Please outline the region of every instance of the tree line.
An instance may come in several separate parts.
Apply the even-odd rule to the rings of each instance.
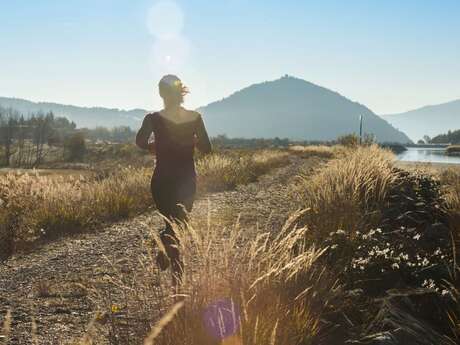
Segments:
[[[15,110],[10,108],[8,109],[0,108],[0,143],[2,151],[2,165],[9,166],[14,155],[15,165],[20,166],[26,165],[35,166],[41,163],[48,152],[45,147],[59,146],[63,144],[65,138],[76,130],[76,124],[63,117],[55,117],[52,112],[45,113],[43,112],[34,113],[27,117]]]
[[[76,123],[64,117],[57,117],[51,112],[42,112],[32,113],[26,116],[11,108],[0,108],[0,166],[35,167],[41,164],[48,155],[61,154],[63,160],[70,161],[82,160],[85,153],[87,141],[99,141],[120,143],[133,141],[136,133],[128,127],[123,126],[110,129],[102,127],[91,129],[83,128],[78,130]]]
[[[460,144],[460,128],[459,130],[451,131],[450,130],[445,134],[441,134],[436,136],[430,140],[430,143],[437,144],[447,143],[456,144]]]

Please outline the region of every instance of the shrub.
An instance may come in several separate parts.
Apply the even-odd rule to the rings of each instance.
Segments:
[[[365,133],[361,140],[358,135],[354,134],[350,134],[342,136],[341,136],[337,139],[337,143],[340,145],[347,147],[355,147],[359,145],[369,146],[375,144],[375,137],[371,134]]]
[[[349,134],[347,135],[341,136],[337,139],[337,143],[346,147],[355,147],[359,145],[359,141],[360,141],[359,137],[355,134]]]
[[[446,154],[448,155],[455,156],[460,155],[460,145],[451,145],[453,146],[449,146],[446,150]]]

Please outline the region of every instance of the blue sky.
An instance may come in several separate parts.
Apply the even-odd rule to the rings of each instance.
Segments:
[[[278,78],[287,73],[332,89],[355,101],[365,104],[379,114],[404,111],[428,104],[435,104],[460,98],[460,0],[395,1],[357,0],[294,1],[290,0],[179,0],[167,3],[151,0],[19,0],[0,2],[0,96],[11,96],[40,101],[50,101],[75,105],[158,109],[162,105],[155,91],[155,85],[163,73],[176,72],[191,89],[186,105],[197,107],[222,98],[237,90],[254,83]]]

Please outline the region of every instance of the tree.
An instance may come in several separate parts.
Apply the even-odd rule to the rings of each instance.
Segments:
[[[30,128],[28,124],[28,120],[25,119],[23,115],[21,115],[18,122],[18,129],[16,134],[17,144],[17,151],[15,155],[13,164],[18,167],[28,167],[32,166],[33,162],[33,149],[31,145],[29,140],[31,135]]]
[[[53,129],[52,125],[54,121],[54,116],[52,112],[46,114],[40,113],[36,114],[38,115],[33,115],[30,120],[32,129],[32,140],[35,147],[35,161],[33,165],[35,166],[42,163],[43,159],[45,155],[44,148],[44,144],[48,142],[53,133]]]
[[[431,143],[431,139],[428,135],[424,135],[423,138],[423,139],[427,145],[428,144]]]
[[[78,132],[65,139],[64,144],[64,156],[66,160],[73,161],[82,161],[86,152],[86,147],[84,133]]]
[[[6,109],[0,108],[0,143],[3,147],[4,159],[4,164],[9,167],[11,155],[13,154],[13,143],[15,135],[18,129],[18,121],[19,117],[17,112],[12,109]]]

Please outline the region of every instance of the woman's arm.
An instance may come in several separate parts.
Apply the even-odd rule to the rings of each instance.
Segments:
[[[138,132],[136,136],[136,144],[139,148],[147,150],[154,152],[154,144],[148,142],[149,138],[153,131],[153,122],[150,114],[147,114],[144,119],[141,127]]]
[[[212,146],[209,139],[203,120],[200,114],[198,114],[196,130],[197,144],[197,146],[198,150],[204,154],[208,154],[212,152]]]

